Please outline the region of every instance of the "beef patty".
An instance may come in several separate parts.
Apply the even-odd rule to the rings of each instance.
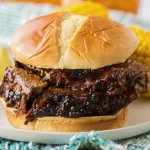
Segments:
[[[149,68],[148,69],[144,67],[140,64],[129,60],[124,63],[109,66],[102,68],[92,70],[88,69],[44,69],[22,64],[16,61],[16,67],[10,67],[6,69],[4,77],[0,87],[0,96],[3,97],[8,107],[13,107],[20,111],[20,113],[25,113],[28,121],[31,121],[37,117],[49,116],[76,117],[89,116],[110,115],[115,113],[125,107],[131,102],[138,97],[138,93],[146,91],[147,87],[148,78],[148,74]]]

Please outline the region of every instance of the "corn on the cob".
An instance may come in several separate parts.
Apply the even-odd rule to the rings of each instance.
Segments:
[[[131,30],[134,31],[134,32],[136,35],[138,39],[139,43],[138,47],[134,53],[131,57],[131,59],[140,61],[141,63],[148,64],[150,65],[150,31],[145,31],[141,28],[138,26],[134,27],[130,27]]]
[[[62,12],[70,12],[72,13],[81,15],[86,16],[90,14],[94,14],[94,15],[103,17],[107,18],[108,16],[108,12],[106,8],[102,5],[99,3],[97,3],[89,1],[87,1],[80,3],[76,3],[69,6],[70,7],[63,8],[57,11]]]
[[[144,64],[150,65],[150,31],[146,31],[141,28],[138,26],[134,27],[130,27],[131,30],[134,31],[134,32],[136,35],[138,39],[139,43],[139,44],[136,50],[132,56],[131,55],[131,59],[136,60]],[[150,98],[150,92],[148,92],[142,96],[145,96],[143,97]]]
[[[3,74],[6,67],[6,66],[10,66],[11,65],[10,60],[7,54],[6,53],[5,49],[4,49],[0,47],[0,81],[2,78]]]

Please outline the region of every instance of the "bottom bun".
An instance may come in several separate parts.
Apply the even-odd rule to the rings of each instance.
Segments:
[[[10,108],[6,107],[5,102],[0,97],[0,102],[1,102],[5,109],[8,120],[12,126],[19,129],[32,130],[38,131],[57,132],[82,132],[94,130],[96,131],[113,129],[122,127],[126,122],[128,113],[127,108],[121,110],[121,111],[114,115],[110,116],[94,116],[86,117],[74,118],[54,117],[45,117],[37,118],[35,121],[31,122],[30,122],[26,125],[24,124],[25,120],[25,115],[19,115],[17,116],[13,108]]]
[[[111,129],[118,128],[122,127],[125,123],[127,119],[127,109],[124,109],[122,110],[118,113],[112,116],[96,116],[88,117],[72,118],[54,117],[47,117],[37,118],[35,121],[31,122],[30,122],[26,125],[24,125],[25,120],[25,116],[23,115],[16,116],[16,114],[11,110],[7,108],[6,111],[7,116],[10,123],[16,128],[30,130],[40,131],[57,132],[77,132],[95,130],[106,130]]]

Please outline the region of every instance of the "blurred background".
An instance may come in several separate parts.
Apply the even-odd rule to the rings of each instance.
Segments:
[[[150,4],[150,0],[91,0],[94,2],[99,2],[108,8],[113,9],[121,10],[127,12],[131,12],[137,14],[142,18],[146,19],[150,19],[149,10]],[[60,6],[67,6],[71,4],[71,3],[85,1],[87,0],[0,0],[2,2],[28,2],[39,3],[43,3],[52,4]]]

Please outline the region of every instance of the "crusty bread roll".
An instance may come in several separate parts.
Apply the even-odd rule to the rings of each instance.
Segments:
[[[77,15],[73,15],[68,13],[55,13],[40,17],[29,22],[22,26],[15,34],[13,38],[11,46],[15,59],[23,63],[43,68],[51,68],[55,69],[58,68],[65,69],[63,68],[72,69],[94,69],[99,68],[113,64],[122,63],[129,58],[136,48],[138,43],[135,35],[130,29],[123,25],[112,20],[99,17],[95,16],[91,16],[85,17]]]
[[[5,109],[8,120],[12,126],[16,127],[14,128],[29,130],[41,131],[56,132],[81,132],[94,130],[96,131],[113,129],[122,127],[125,123],[127,119],[127,108],[123,109],[119,112],[116,114],[112,116],[96,116],[88,117],[72,118],[54,117],[47,117],[37,118],[35,121],[31,122],[30,122],[26,125],[24,125],[25,120],[25,116],[23,115],[19,115],[17,116],[13,109],[11,109],[7,107],[5,107]],[[4,103],[3,106],[5,106]]]

